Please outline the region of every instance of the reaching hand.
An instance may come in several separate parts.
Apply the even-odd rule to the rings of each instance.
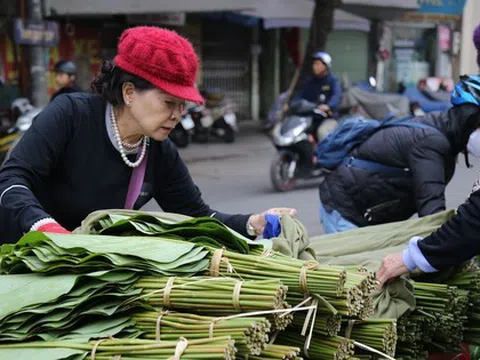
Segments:
[[[257,235],[263,234],[267,222],[265,216],[265,215],[269,214],[270,215],[278,215],[287,214],[295,217],[297,213],[297,209],[287,208],[273,208],[258,214],[251,215],[248,221],[250,225],[254,228]]]
[[[389,255],[384,258],[381,265],[376,274],[377,279],[381,288],[389,281],[400,276],[408,273],[408,270],[404,264],[402,257],[402,253],[397,253],[395,254]]]

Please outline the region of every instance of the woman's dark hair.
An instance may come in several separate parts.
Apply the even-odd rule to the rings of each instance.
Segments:
[[[100,72],[96,75],[91,84],[91,90],[96,93],[102,96],[104,100],[115,106],[119,105],[123,107],[124,103],[122,88],[124,83],[129,82],[133,84],[137,90],[142,91],[153,89],[156,87],[146,80],[123,70],[115,66],[113,62],[109,60],[104,60],[101,67]]]

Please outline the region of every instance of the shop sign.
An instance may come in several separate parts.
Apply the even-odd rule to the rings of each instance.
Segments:
[[[19,18],[14,20],[14,40],[17,44],[26,45],[39,45],[48,47],[52,47],[57,45],[59,41],[59,36],[58,23],[53,21],[31,20],[27,20]]]
[[[451,32],[449,27],[443,25],[439,25],[441,26],[438,26],[438,40],[439,50],[443,52],[448,52],[451,48]]]
[[[463,10],[466,0],[417,0],[420,9],[416,12],[426,14],[441,14],[458,15],[462,14]]]
[[[145,14],[136,14],[127,16],[127,21],[132,24],[145,24],[156,25],[179,26],[184,26],[186,22],[186,14],[183,12],[173,12],[171,13]]]

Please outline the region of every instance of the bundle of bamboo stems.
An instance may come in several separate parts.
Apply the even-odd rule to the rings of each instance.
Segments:
[[[287,295],[287,299],[290,303],[295,304],[303,303],[307,306],[316,306],[315,317],[310,316],[308,313],[302,312],[294,313],[294,318],[293,322],[294,326],[300,328],[304,326],[307,326],[313,322],[313,331],[318,334],[325,336],[335,336],[340,332],[341,326],[341,316],[335,308],[324,298],[317,295],[314,295],[306,299],[303,298],[299,295],[291,295]]]
[[[467,321],[468,297],[468,291],[444,284],[438,284],[414,282],[414,293],[417,303],[417,308],[434,316],[435,320],[428,321],[430,326],[429,331],[432,332],[432,339],[428,344],[432,351],[447,351],[456,349],[463,340],[463,335],[464,325]]]
[[[396,320],[392,319],[371,319],[360,321],[352,320],[344,321],[342,325],[342,333],[344,333],[347,338],[351,338],[356,341],[380,351],[390,356],[394,356],[397,342],[397,333]]]
[[[297,347],[281,345],[273,344],[267,344],[265,348],[259,356],[250,356],[246,357],[246,360],[303,360],[299,355],[301,350]]]
[[[397,322],[397,330],[398,338],[396,354],[397,357],[402,358],[420,359],[428,357],[428,352],[426,351],[425,344],[431,341],[431,333],[428,329],[430,321],[435,321],[435,317],[430,314],[423,312],[420,310],[416,310],[403,315]]]
[[[245,280],[260,280],[272,278],[279,279],[284,285],[288,287],[290,293],[307,294],[311,293],[334,297],[343,293],[346,277],[346,272],[342,267],[330,266],[320,266],[316,261],[303,261],[282,256],[261,256],[240,254],[222,249],[211,250],[211,264],[208,275],[213,276],[225,276],[238,277]]]
[[[301,336],[299,328],[293,328],[279,334],[276,342],[287,345],[300,347],[304,355],[308,358],[322,360],[329,360],[327,359],[340,360],[347,359],[354,354],[354,345],[353,340],[338,336],[330,337],[325,337],[320,335],[316,335],[308,348],[305,345],[305,337]]]
[[[331,337],[336,335],[340,332],[341,326],[341,315],[334,315],[317,313],[314,325],[314,330],[316,334],[319,334],[327,337]],[[297,327],[301,327],[305,325],[306,315],[300,313],[295,315],[294,316],[293,325]]]
[[[204,315],[219,316],[262,311],[281,310],[291,308],[285,300],[287,293],[287,288],[278,279],[268,280],[242,281],[238,279],[228,278],[195,277],[190,278],[143,277],[134,285],[142,290],[142,295],[150,305],[155,307],[186,311]],[[273,312],[268,316],[275,328],[281,330],[287,327],[293,321],[293,315],[280,312]]]
[[[184,337],[189,340],[224,336],[228,335],[232,337],[238,350],[238,355],[260,355],[265,348],[271,328],[269,321],[263,317],[251,317],[227,319],[220,317],[209,317],[192,314],[167,311],[159,312],[145,312],[137,313],[132,316],[138,328],[146,333],[142,336],[147,339],[153,339],[167,341],[173,341],[180,337]]]
[[[215,359],[234,360],[236,351],[233,340],[229,336],[195,340],[178,339],[178,341],[168,342],[148,340],[130,339],[104,339],[86,344],[66,342],[40,342],[9,344],[0,344],[0,357],[3,351],[7,351],[11,356],[15,356],[15,350],[18,350],[18,356],[22,356],[22,352],[26,350],[34,350],[39,358],[53,358],[48,352],[55,349],[68,349],[80,351],[77,358],[84,358],[88,360],[105,360],[118,359],[127,360],[156,359],[160,360],[177,359],[190,359],[194,360],[209,359]],[[84,357],[79,357],[83,354],[87,355]]]
[[[468,321],[465,328],[465,340],[466,340],[475,345],[480,345],[480,267],[476,259],[469,262],[452,276],[447,282],[450,286],[456,286],[461,289],[469,291],[469,305],[467,313]]]

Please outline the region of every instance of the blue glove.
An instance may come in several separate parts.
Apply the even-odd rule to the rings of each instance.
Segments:
[[[274,215],[266,214],[265,218],[267,222],[264,229],[263,236],[264,239],[269,239],[280,236],[281,231],[281,227],[280,220],[278,215]]]

